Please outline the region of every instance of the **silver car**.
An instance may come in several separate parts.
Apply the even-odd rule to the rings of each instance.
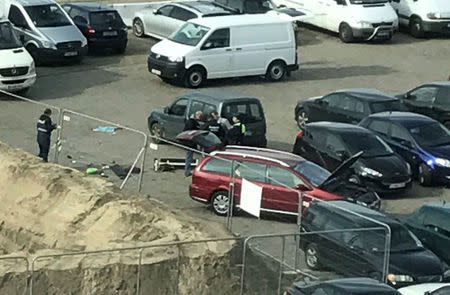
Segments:
[[[145,35],[151,36],[160,39],[166,38],[179,28],[183,24],[187,21],[192,19],[205,17],[238,14],[235,10],[214,2],[208,1],[186,1],[182,2],[173,2],[158,7],[150,5],[148,9],[143,10],[135,14],[133,21],[133,31],[136,36],[141,37]]]

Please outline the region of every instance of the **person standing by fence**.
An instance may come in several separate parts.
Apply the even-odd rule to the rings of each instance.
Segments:
[[[187,142],[183,144],[190,148],[186,150],[185,169],[185,176],[187,177],[191,175],[192,168],[191,167],[192,163],[194,159],[193,158],[194,152],[190,149],[194,149],[198,146],[191,142]],[[189,118],[186,122],[183,131],[194,130],[199,130],[200,125],[199,121],[202,119],[203,115],[204,114],[200,111],[196,111],[193,117]]]
[[[51,117],[50,117],[52,113],[51,109],[46,108],[44,112],[39,118],[37,125],[37,141],[39,148],[39,157],[43,159],[44,162],[48,162],[48,156],[50,148],[50,144],[51,134],[53,130],[57,128],[57,125],[52,123]]]

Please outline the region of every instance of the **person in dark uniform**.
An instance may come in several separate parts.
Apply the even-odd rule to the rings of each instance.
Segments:
[[[203,115],[204,114],[200,111],[196,111],[198,112],[195,112],[194,116],[188,119],[185,123],[184,130],[182,131],[194,130],[198,130],[200,129],[200,125],[199,121],[202,119]],[[192,170],[191,165],[194,159],[193,158],[194,153],[192,150],[188,149],[186,150],[185,169],[185,176],[187,177],[191,175]],[[197,147],[194,143],[190,142],[186,142],[183,144],[192,149],[196,149]]]
[[[37,125],[37,142],[39,146],[39,157],[43,159],[44,162],[48,162],[48,157],[50,146],[50,140],[52,131],[57,128],[57,125],[52,123],[52,121],[50,117],[52,113],[51,109],[46,108],[44,112],[39,118]]]
[[[234,115],[232,119],[234,124],[232,125],[231,129],[228,130],[226,138],[226,144],[233,145],[242,145],[243,143],[243,138],[246,131],[246,125],[241,122],[243,117],[242,115],[238,114],[239,115]]]
[[[220,123],[219,119],[220,119],[219,115],[216,111],[212,111],[209,119],[202,129],[205,130],[209,131],[213,133],[223,142],[224,144],[227,131],[227,129],[224,124]]]

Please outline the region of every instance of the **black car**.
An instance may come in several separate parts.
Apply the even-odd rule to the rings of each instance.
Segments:
[[[397,290],[385,284],[373,279],[362,277],[364,278],[351,278],[339,279],[322,282],[311,282],[301,281],[297,282],[282,295],[360,295],[402,295]]]
[[[403,94],[397,95],[398,99],[399,98],[409,111],[422,114],[432,118],[440,122],[450,129],[450,81],[444,81],[440,82],[434,82],[425,84],[415,88]]]
[[[411,175],[410,166],[397,154],[379,137],[371,131],[359,126],[344,123],[324,122],[311,123],[306,125],[304,130],[297,137],[294,146],[293,153],[297,154],[321,166],[332,172],[347,159],[353,155],[361,151],[363,152],[362,156],[353,166],[354,173],[350,180],[363,186],[365,186],[379,193],[396,193],[405,191],[411,187]]]
[[[402,224],[397,220],[382,213],[357,204],[344,201],[312,201],[306,210],[301,221],[301,232],[306,233],[301,235],[299,245],[305,254],[305,262],[310,269],[319,270],[325,267],[347,276],[363,276],[382,280],[387,279],[388,283],[396,288],[421,283],[442,282],[446,265],[431,251],[423,247],[419,239]],[[386,277],[382,278],[386,237],[386,230],[382,230],[376,222],[385,224],[390,227],[389,272]],[[371,230],[368,228],[380,228]]]
[[[127,28],[117,11],[100,3],[67,3],[62,6],[69,15],[88,41],[89,50],[98,49],[113,49],[119,53],[124,53],[126,49],[128,40],[127,32]]]
[[[405,224],[422,242],[427,248],[431,250],[448,264],[450,265],[450,202],[442,201],[437,202],[431,202],[425,204],[405,219]]]
[[[356,124],[370,114],[386,111],[394,111],[405,110],[399,100],[380,91],[372,89],[348,89],[333,92],[324,96],[311,98],[304,101],[300,101],[295,108],[295,119],[300,129],[303,129],[306,122],[327,121],[349,123]]]
[[[179,133],[183,131],[186,120],[192,116],[197,111],[202,111],[206,117],[213,111],[217,111],[221,118],[227,119],[228,123],[232,124],[232,117],[238,114],[242,117],[242,121],[246,126],[246,131],[244,134],[243,145],[265,147],[267,143],[266,136],[266,122],[263,108],[259,99],[235,92],[231,91],[217,90],[203,90],[205,91],[190,92],[178,97],[170,106],[152,111],[148,119],[148,127],[151,134],[159,138],[174,140]]]
[[[387,112],[372,115],[360,122],[360,126],[370,129],[376,133],[410,164],[413,173],[422,185],[430,185],[434,183],[450,184],[450,131],[444,126],[438,122],[426,116],[408,112]]]

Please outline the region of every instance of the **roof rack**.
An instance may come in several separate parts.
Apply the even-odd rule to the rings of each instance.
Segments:
[[[263,160],[270,161],[277,163],[285,167],[289,167],[290,166],[286,163],[280,160],[267,157],[243,153],[232,152],[222,151],[215,151],[211,153],[212,156],[221,155],[234,155],[239,156],[250,157]]]
[[[240,149],[244,150],[259,151],[273,152],[279,154],[293,156],[299,159],[304,160],[304,158],[300,157],[301,156],[289,152],[271,149],[265,148],[254,147],[246,146],[232,145],[228,145],[224,148]]]

